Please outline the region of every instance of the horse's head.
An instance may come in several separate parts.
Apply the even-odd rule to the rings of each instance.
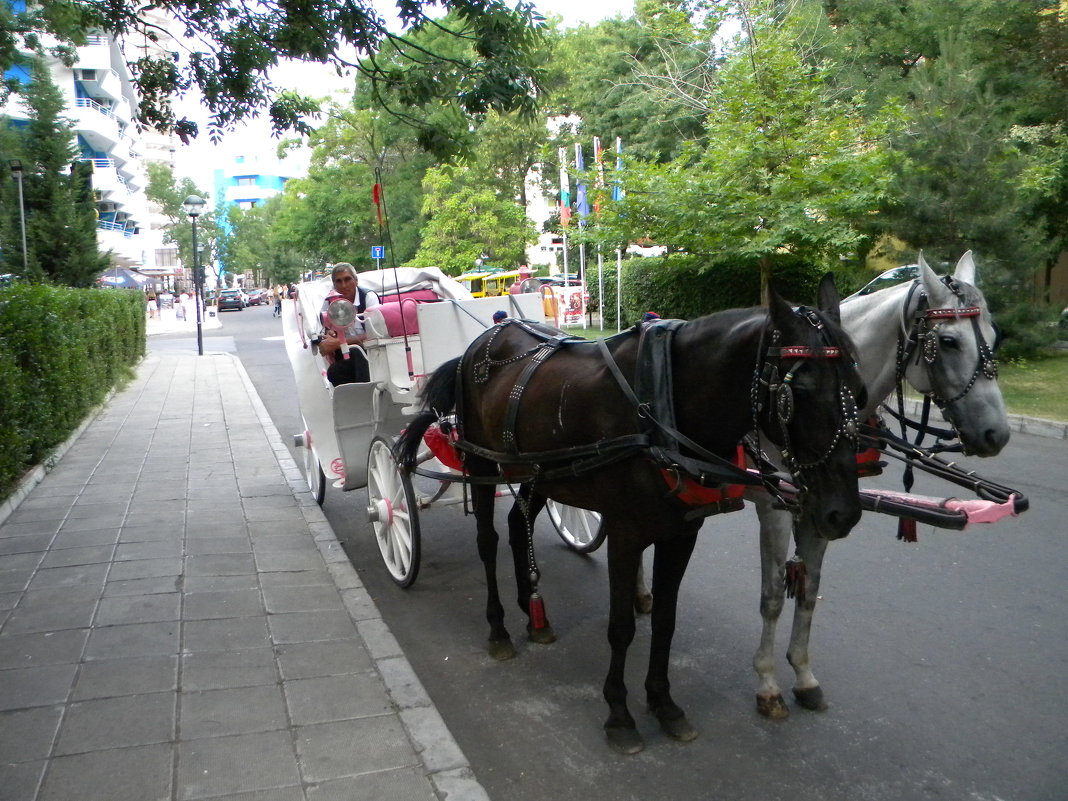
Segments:
[[[974,285],[976,267],[970,250],[960,258],[952,277],[940,279],[928,265],[921,252],[919,258],[920,280],[927,299],[926,307],[917,313],[917,349],[906,370],[906,378],[915,389],[931,397],[956,430],[967,453],[982,456],[995,456],[1008,441],[1010,433],[1003,399],[997,381],[997,366],[994,354],[997,336],[983,295]]]
[[[856,366],[852,343],[840,326],[838,293],[830,274],[820,284],[819,311],[802,307],[795,310],[772,291],[769,318],[771,346],[767,348],[757,392],[757,425],[782,451],[783,459],[801,493],[799,519],[830,540],[846,536],[861,516],[856,466],[857,408],[865,404],[865,390]]]

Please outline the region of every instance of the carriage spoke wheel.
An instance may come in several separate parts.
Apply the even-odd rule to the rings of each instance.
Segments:
[[[303,441],[303,469],[308,488],[317,505],[322,505],[325,497],[326,481],[325,474],[320,465],[316,451],[310,442],[310,436],[306,421],[301,417],[304,428]]]
[[[597,550],[605,540],[605,530],[599,513],[577,507],[568,506],[549,499],[547,506],[549,516],[561,539],[573,550],[581,554],[588,554]]]
[[[383,561],[393,581],[405,589],[413,584],[418,574],[420,558],[420,530],[415,496],[409,476],[400,467],[392,455],[390,441],[377,436],[371,443],[368,458],[367,482],[369,506],[368,514]]]

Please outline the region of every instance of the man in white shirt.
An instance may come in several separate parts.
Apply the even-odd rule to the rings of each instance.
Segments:
[[[333,359],[327,370],[327,377],[333,385],[356,382],[366,382],[370,380],[368,363],[360,350],[350,351],[350,358],[344,360],[341,349],[348,344],[362,344],[366,339],[362,314],[366,309],[380,304],[380,299],[374,291],[360,289],[358,275],[352,264],[342,262],[334,265],[331,272],[331,280],[335,290],[325,300],[321,311],[325,313],[331,302],[343,298],[351,302],[356,307],[357,315],[352,324],[345,328],[343,337],[334,329],[326,327],[319,345],[320,353],[329,360]]]

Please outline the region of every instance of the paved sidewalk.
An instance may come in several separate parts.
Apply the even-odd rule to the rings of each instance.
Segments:
[[[381,617],[305,485],[238,359],[228,354],[163,353],[149,353],[131,384],[110,399],[47,472],[41,469],[0,517],[0,801],[136,801],[206,799],[273,801],[486,799],[486,794]]]

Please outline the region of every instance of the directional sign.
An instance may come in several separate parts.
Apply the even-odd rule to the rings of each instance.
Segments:
[[[371,246],[371,258],[379,260],[384,259],[384,246]]]

